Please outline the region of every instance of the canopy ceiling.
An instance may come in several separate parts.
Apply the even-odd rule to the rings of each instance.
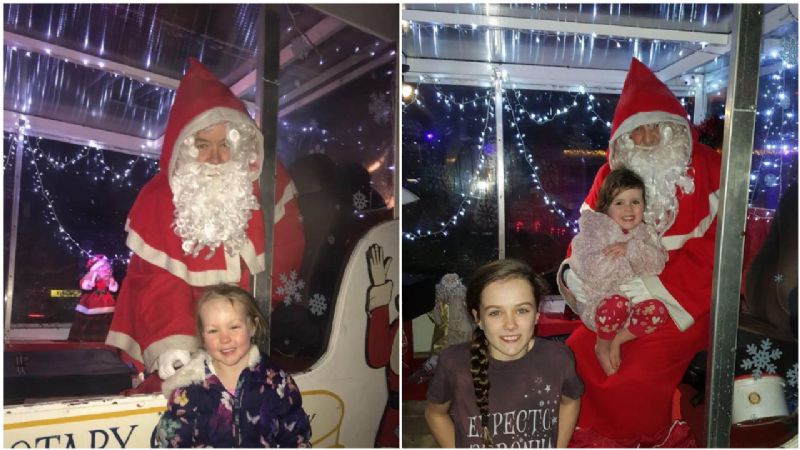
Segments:
[[[149,4],[127,5],[86,4],[5,4],[4,12],[4,128],[13,130],[23,116],[29,125],[31,134],[129,152],[157,153],[174,92],[191,56],[196,56],[254,110],[258,4]],[[393,43],[337,18],[305,5],[280,5],[280,115],[284,115],[330,91],[321,88],[329,84],[337,86],[395,58]]]
[[[692,75],[702,75],[708,91],[712,85],[726,85],[733,5],[729,4],[524,4],[506,5],[474,4],[406,4],[402,13],[404,63],[408,65],[404,80],[488,86],[494,70],[506,71],[508,82],[523,88],[554,90],[573,90],[582,85],[597,92],[619,92],[632,57],[636,57],[646,64],[679,95],[690,95],[693,90]],[[768,55],[787,38],[797,39],[797,5],[774,5],[765,5],[764,29],[765,49],[761,52]]]

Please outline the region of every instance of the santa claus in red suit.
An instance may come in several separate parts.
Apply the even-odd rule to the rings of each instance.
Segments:
[[[117,301],[116,311],[106,343],[119,348],[151,374],[157,371],[161,379],[172,375],[177,367],[188,362],[199,343],[195,335],[194,304],[203,287],[221,283],[234,283],[246,288],[250,275],[262,272],[267,266],[264,247],[264,230],[258,183],[264,155],[262,134],[248,114],[245,105],[203,65],[191,57],[188,69],[177,90],[167,123],[160,160],[160,172],[144,186],[131,209],[126,224],[127,244],[133,252]],[[302,257],[304,242],[295,196],[295,189],[283,167],[278,163],[276,176],[273,275],[299,269]],[[145,390],[158,390],[155,383]]]
[[[622,291],[634,304],[656,298],[666,306],[672,319],[670,325],[621,346],[621,364],[618,372],[609,376],[603,371],[595,355],[595,334],[583,325],[566,340],[575,355],[577,370],[585,385],[577,428],[572,441],[574,446],[641,446],[691,444],[685,423],[672,423],[672,396],[693,356],[707,345],[720,170],[720,155],[699,142],[696,130],[688,120],[685,110],[669,89],[643,64],[633,58],[615,111],[606,162],[599,170],[582,209],[594,207],[600,185],[610,170],[623,167],[633,170],[644,180],[646,187],[645,222],[655,225],[660,242],[668,252],[668,262],[660,275],[636,278],[622,286]],[[558,276],[560,292],[571,301],[582,301],[581,281],[568,269],[570,260],[566,258]]]

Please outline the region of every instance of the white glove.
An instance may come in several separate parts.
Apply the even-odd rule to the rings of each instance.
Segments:
[[[586,299],[585,294],[583,288],[583,283],[581,279],[575,274],[573,270],[568,268],[564,270],[563,275],[564,282],[566,286],[574,296],[577,302],[581,303],[585,303]]]
[[[161,379],[166,379],[175,374],[178,369],[189,362],[191,358],[189,351],[178,349],[171,349],[173,350],[168,350],[161,354],[158,359],[158,374]]]
[[[636,277],[624,284],[620,285],[620,289],[625,296],[630,300],[632,304],[636,304],[655,298],[646,286],[642,277]]]

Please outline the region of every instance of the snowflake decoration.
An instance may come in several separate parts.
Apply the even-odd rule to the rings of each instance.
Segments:
[[[301,292],[305,285],[305,281],[298,278],[297,274],[293,269],[288,276],[282,272],[279,276],[281,284],[276,290],[276,295],[284,298],[284,302],[287,306],[293,302],[298,302],[302,299]]]
[[[365,194],[360,191],[358,191],[353,194],[353,206],[359,211],[366,209],[368,205],[368,200]]]
[[[495,227],[497,223],[497,209],[493,201],[483,200],[477,205],[477,209],[475,213],[475,222],[483,229],[491,229]]]
[[[386,96],[380,95],[376,92],[373,92],[370,97],[368,108],[369,112],[372,116],[374,120],[378,125],[390,122],[390,115],[391,109]]]
[[[746,349],[747,353],[751,357],[742,361],[741,368],[752,371],[753,378],[757,380],[761,378],[763,371],[767,373],[775,373],[777,366],[771,362],[779,360],[783,352],[779,349],[771,349],[772,344],[769,339],[765,339],[760,343],[760,348],[753,344],[749,344]]]
[[[774,283],[779,284],[783,282],[783,275],[779,273],[775,275],[774,274],[773,281]]]
[[[327,309],[327,302],[325,297],[321,294],[314,294],[309,301],[309,308],[310,312],[316,316],[322,316]]]
[[[797,379],[798,365],[796,362],[792,367],[792,368],[787,371],[786,376],[788,385],[793,387],[797,386]]]

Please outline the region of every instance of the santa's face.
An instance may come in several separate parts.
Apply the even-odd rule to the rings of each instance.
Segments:
[[[202,334],[203,346],[211,357],[215,368],[219,372],[225,372],[229,369],[236,369],[243,370],[247,365],[247,356],[251,346],[251,340],[255,333],[255,327],[252,320],[247,317],[242,306],[222,297],[211,299],[202,305],[199,312],[202,325]]]
[[[652,147],[659,143],[660,139],[659,126],[656,124],[648,124],[637,127],[630,133],[630,137],[635,145],[645,147]]]
[[[614,197],[607,210],[607,215],[624,230],[629,231],[641,223],[643,219],[644,207],[644,199],[642,190],[637,188],[623,190]]]
[[[198,152],[196,161],[202,163],[214,164],[214,165],[228,162],[231,157],[231,152],[227,138],[227,126],[223,123],[217,123],[211,127],[196,133],[194,142]]]

